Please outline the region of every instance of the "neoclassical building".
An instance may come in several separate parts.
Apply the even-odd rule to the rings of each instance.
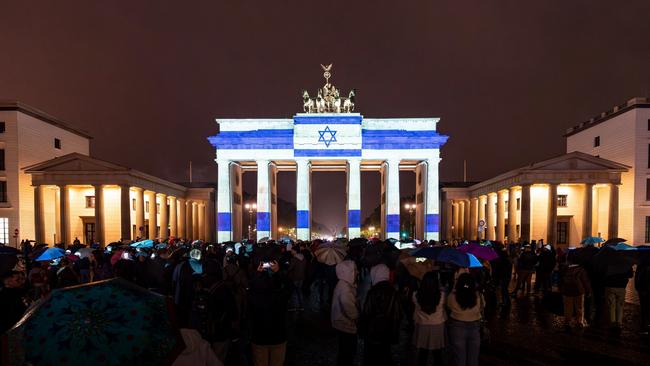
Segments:
[[[475,239],[528,241],[542,239],[547,243],[569,246],[576,246],[585,236],[599,236],[610,238],[618,236],[619,226],[619,189],[622,174],[626,173],[630,167],[619,163],[580,152],[573,152],[507,172],[482,182],[471,184],[454,184],[442,187],[443,239]]]
[[[31,175],[34,201],[33,212],[36,240],[40,243],[71,243],[76,237],[84,244],[98,242],[103,245],[111,242],[141,238],[158,239],[162,240],[172,237],[215,241],[215,187],[208,185],[189,186],[173,183],[133,169],[78,153],[72,153],[26,167],[25,173]]]

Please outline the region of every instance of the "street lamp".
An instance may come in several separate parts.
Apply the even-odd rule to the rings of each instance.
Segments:
[[[373,226],[369,226],[368,229],[370,238],[371,237],[375,237],[375,229],[377,229]]]
[[[410,236],[414,238],[414,223],[413,216],[416,208],[416,204],[412,203],[406,203],[404,208],[408,211],[409,215],[409,228]]]
[[[257,207],[256,203],[246,203],[244,206],[246,210],[248,210],[249,215],[248,226],[248,239],[252,241],[252,234],[254,230],[253,227],[253,213],[256,211]]]

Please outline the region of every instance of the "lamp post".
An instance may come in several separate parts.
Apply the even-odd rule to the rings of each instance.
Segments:
[[[412,203],[406,203],[404,208],[408,211],[409,215],[409,229],[410,237],[414,238],[414,223],[413,216],[416,208],[416,204]]]
[[[371,238],[374,237],[375,237],[375,229],[377,229],[373,226],[368,227],[369,235]]]
[[[256,210],[257,208],[256,203],[246,203],[244,207],[245,207],[246,211],[247,209],[249,214],[248,227],[248,239],[252,241],[253,225],[253,214]]]

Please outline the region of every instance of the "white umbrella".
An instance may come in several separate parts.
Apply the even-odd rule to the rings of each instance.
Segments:
[[[319,248],[314,252],[315,256],[318,261],[327,265],[334,265],[340,263],[344,258],[346,254],[346,249],[336,246],[327,246]]]
[[[75,253],[81,258],[90,258],[92,255],[93,248],[81,248]]]

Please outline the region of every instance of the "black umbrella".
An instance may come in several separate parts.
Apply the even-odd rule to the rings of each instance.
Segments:
[[[20,253],[20,251],[16,248],[4,245],[0,245],[0,254],[9,254],[16,255]]]
[[[607,240],[603,243],[603,245],[607,245],[614,244],[614,245],[622,242],[626,242],[627,240],[623,238],[611,238]]]
[[[627,273],[631,271],[633,265],[637,262],[636,255],[636,251],[617,251],[610,247],[602,247],[593,259],[593,265],[596,272],[603,276],[607,276]]]
[[[18,258],[16,255],[10,254],[0,254],[0,274],[2,274],[6,273],[10,271],[15,267],[18,262]]]

